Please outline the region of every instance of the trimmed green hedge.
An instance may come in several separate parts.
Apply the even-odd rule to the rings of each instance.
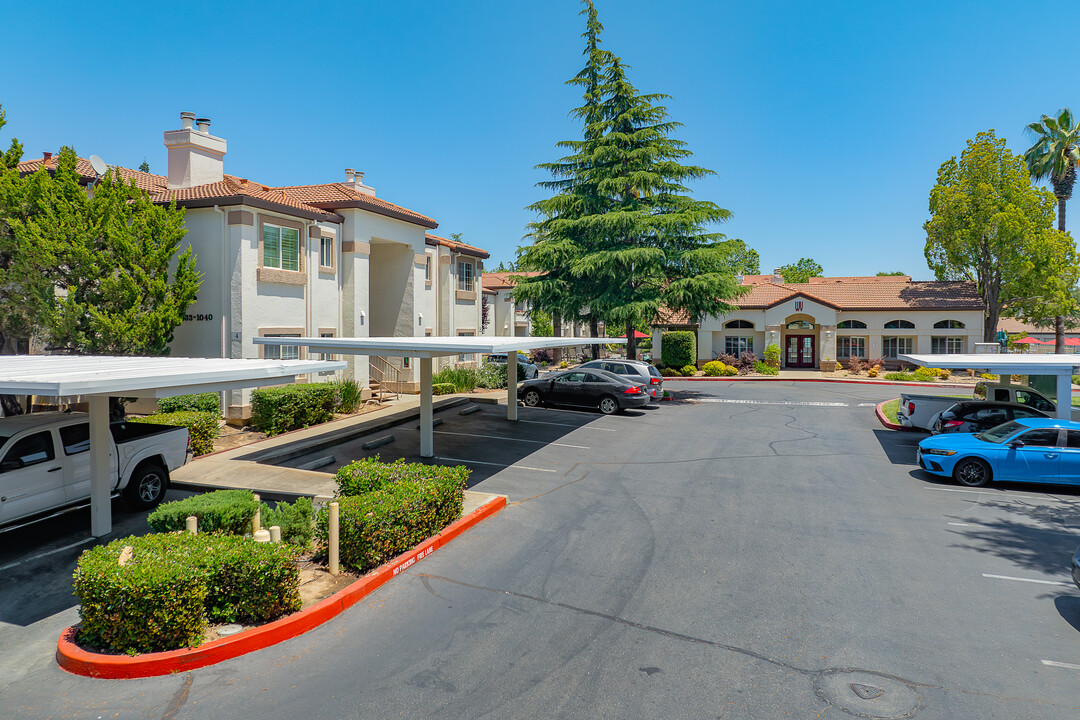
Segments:
[[[235,534],[243,534],[249,531],[251,521],[259,507],[251,490],[218,490],[162,504],[148,516],[147,521],[151,528],[159,532],[167,532],[185,530],[187,516],[197,516],[199,532],[214,532],[218,531]]]
[[[300,608],[299,572],[295,563],[297,549],[291,545],[260,543],[239,536],[173,533],[124,538],[86,551],[80,556],[74,575],[75,594],[79,597],[81,622],[79,640],[96,648],[134,654],[200,645],[208,622],[265,621]],[[125,545],[134,549],[130,559],[122,566],[118,562]]]
[[[213,443],[219,433],[219,412],[213,412],[182,412],[162,413],[141,417],[127,417],[130,422],[187,427],[189,431],[190,447],[195,457],[213,452]]]
[[[451,383],[433,383],[432,388],[433,395],[440,395],[453,394],[455,391],[455,386]]]
[[[339,540],[340,560],[343,565],[364,573],[420,543],[460,517],[469,469],[463,466],[453,467],[403,463],[402,459],[388,465],[370,458],[347,465],[338,472],[340,532]],[[320,548],[325,551],[328,540],[328,510],[324,506],[317,516],[317,535]]]
[[[679,368],[696,364],[696,334],[691,331],[670,331],[662,334],[661,341],[661,361],[666,367]]]
[[[188,412],[210,412],[220,415],[221,408],[219,395],[215,393],[201,393],[162,398],[158,401],[159,413]]]
[[[273,435],[326,422],[332,419],[337,400],[337,389],[333,383],[307,383],[262,389],[252,390],[252,425],[269,435]]]
[[[280,527],[283,541],[306,549],[310,545],[313,534],[313,504],[311,499],[306,497],[299,497],[294,503],[278,502],[274,508],[270,508],[266,503],[261,503],[260,514],[261,525],[266,528],[276,525]]]

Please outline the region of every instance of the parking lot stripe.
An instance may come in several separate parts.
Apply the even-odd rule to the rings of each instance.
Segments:
[[[1061,662],[1046,660],[1044,659],[1040,661],[1044,665],[1054,667],[1077,670],[1080,670],[1080,664],[1065,663]]]
[[[970,523],[949,522],[948,525],[953,526],[967,527],[974,526],[974,524]]]
[[[524,420],[519,418],[518,422],[537,424],[553,425],[557,426],[570,427],[578,429],[596,430],[600,431],[615,432],[617,431],[613,429],[593,427],[587,425],[583,425],[581,426],[568,423],[563,423],[540,421],[534,421]]]
[[[502,440],[563,447],[588,450],[591,447],[563,443],[542,441],[525,439],[502,436],[494,436],[483,434],[477,434],[435,430],[434,433],[439,434],[443,434]]]
[[[764,405],[793,406],[824,407],[852,407],[848,403],[838,402],[816,401],[769,401],[723,398],[694,398],[694,402]]]
[[[35,555],[1,566],[0,571],[15,567],[23,563],[38,559],[95,541],[93,540],[96,538],[90,537],[68,545]]]
[[[443,456],[438,456],[433,459],[453,462],[457,462],[473,464],[479,464],[502,467],[521,469],[533,471],[553,473],[557,472],[556,470],[539,468],[514,464],[512,465],[490,462],[465,459],[447,457]]]
[[[1017,577],[983,573],[982,576],[986,578],[1025,582],[1039,584],[1062,586],[1070,587],[1070,583],[1059,581],[1046,580],[1026,578],[1021,578]]]
[[[987,491],[979,490],[970,490],[950,488],[924,487],[928,490],[979,495],[987,494]],[[1056,498],[1049,498],[1036,496],[1005,494],[998,492],[998,495],[1004,499],[1039,499],[1053,501],[1060,501]]]

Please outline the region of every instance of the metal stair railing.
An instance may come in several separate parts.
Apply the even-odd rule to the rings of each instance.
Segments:
[[[384,356],[369,356],[369,387],[372,392],[372,398],[380,403],[386,400],[397,400],[402,390],[402,383],[399,369],[389,362]]]

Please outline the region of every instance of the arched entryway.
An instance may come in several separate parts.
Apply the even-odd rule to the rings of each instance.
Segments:
[[[799,313],[786,317],[782,331],[783,339],[782,362],[784,367],[793,368],[817,368],[817,358],[818,352],[817,343],[819,330],[814,317],[803,313]]]

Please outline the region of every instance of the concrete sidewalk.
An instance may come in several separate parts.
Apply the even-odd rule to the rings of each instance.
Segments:
[[[325,501],[333,497],[336,487],[333,474],[287,467],[276,464],[419,418],[419,396],[403,395],[400,400],[387,407],[355,417],[334,421],[284,434],[243,446],[194,459],[171,474],[171,486],[185,490],[251,489],[267,499],[291,500],[300,495],[313,497],[317,501]],[[496,403],[505,399],[505,392],[480,395],[464,394],[442,396],[434,398],[434,411],[471,403]]]

